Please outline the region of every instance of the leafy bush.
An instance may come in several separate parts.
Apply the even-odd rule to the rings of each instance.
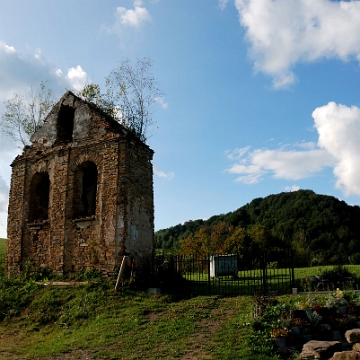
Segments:
[[[359,280],[355,274],[350,271],[345,267],[341,265],[338,265],[331,270],[327,270],[322,273],[323,278],[327,279],[328,280],[333,284],[334,284],[335,288],[340,288],[344,289],[347,287],[351,287],[355,281],[357,284]]]
[[[336,289],[336,291],[330,294],[326,302],[326,307],[331,308],[336,308],[346,306],[348,305],[348,302],[344,297],[343,291]]]

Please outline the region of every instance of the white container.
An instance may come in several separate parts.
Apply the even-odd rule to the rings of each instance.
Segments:
[[[225,275],[237,275],[238,271],[237,260],[237,255],[231,254],[227,255],[222,255],[210,256],[210,277],[214,278],[215,277]]]

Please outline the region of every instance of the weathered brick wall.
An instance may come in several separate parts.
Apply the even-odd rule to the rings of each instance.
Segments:
[[[145,260],[149,260],[154,248],[154,239],[153,235],[154,231],[153,224],[154,220],[153,215],[154,211],[153,196],[152,167],[151,163],[152,157],[152,152],[145,148],[140,148],[133,142],[131,142],[127,153],[129,166],[128,171],[128,180],[127,184],[129,197],[126,203],[127,207],[126,211],[128,231],[127,232],[126,247],[131,249],[132,255],[136,258]]]
[[[32,137],[33,145],[25,150],[12,164],[13,170],[10,197],[8,223],[8,248],[7,257],[8,271],[20,271],[22,261],[34,262],[35,267],[42,266],[60,273],[85,269],[92,269],[111,274],[116,267],[120,265],[123,255],[130,255],[141,263],[152,254],[154,245],[153,226],[153,218],[152,150],[129,134],[119,125],[107,121],[89,105],[68,92],[50,114],[43,127]],[[89,216],[76,213],[76,201],[81,201],[78,188],[86,179],[83,170],[89,166],[97,170],[96,184],[96,208]],[[47,219],[37,219],[33,213],[43,202],[41,191],[34,201],[34,174],[40,178],[44,173],[49,180],[48,210],[40,213],[49,215]],[[72,141],[68,140],[69,135],[68,126],[62,118],[61,130],[55,121],[61,112],[73,115],[73,124]],[[56,132],[60,130],[65,134],[62,140]]]
[[[117,163],[117,155],[118,143],[113,139],[105,141],[94,142],[92,147],[79,147],[72,152],[70,160],[70,167],[68,185],[67,214],[66,231],[65,260],[65,271],[78,270],[84,267],[105,272],[110,272],[114,270],[115,241],[113,228],[115,228],[116,216],[115,212],[116,208],[117,176],[118,176]],[[75,168],[86,161],[91,161],[96,165],[98,172],[96,207],[96,214],[90,218],[76,219],[72,216],[72,201],[74,194],[74,186],[73,188]]]
[[[8,234],[7,249],[7,269],[8,273],[17,273],[21,270],[22,254],[22,242],[21,242],[23,233],[24,213],[23,209],[25,193],[26,160],[19,161],[16,167],[12,169],[12,173],[9,198],[8,221],[7,236]]]

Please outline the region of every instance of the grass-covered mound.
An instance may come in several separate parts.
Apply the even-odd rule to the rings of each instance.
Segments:
[[[243,340],[249,335],[249,328],[246,324],[251,318],[253,304],[250,297],[235,297],[201,296],[190,299],[175,298],[170,295],[150,295],[142,291],[137,291],[124,287],[117,292],[114,291],[115,278],[108,282],[93,282],[83,286],[62,288],[40,285],[33,279],[41,277],[38,271],[33,275],[8,278],[4,271],[4,257],[0,263],[0,359],[76,359],[80,358],[99,359],[175,359],[179,358],[238,359],[259,360],[259,354],[252,351],[249,343]],[[279,356],[270,352],[262,355],[261,359],[276,360]]]

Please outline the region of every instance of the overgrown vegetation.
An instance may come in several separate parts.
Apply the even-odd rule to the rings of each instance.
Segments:
[[[0,238],[0,256],[3,255],[5,256],[6,250],[6,239]]]
[[[233,212],[226,214],[214,216],[207,220],[188,221],[183,224],[157,231],[155,235],[157,247],[165,251],[212,253],[237,253],[244,261],[255,259],[261,249],[266,249],[285,248],[292,249],[294,266],[316,266],[340,264],[360,264],[360,224],[358,220],[360,216],[360,208],[356,206],[349,206],[344,202],[330,196],[318,195],[309,190],[300,190],[295,192],[288,192],[257,199]],[[246,268],[250,268],[253,264],[249,263]]]
[[[339,299],[354,304],[360,303],[359,294],[353,291],[335,291],[334,294],[309,296],[286,296],[278,298],[259,296],[255,300],[249,296],[222,297],[218,296],[199,296],[188,299],[178,295],[165,294],[161,295],[150,295],[141,291],[133,291],[125,285],[118,292],[114,291],[115,278],[101,282],[94,272],[83,272],[72,275],[75,280],[91,280],[87,285],[63,288],[41,285],[41,281],[48,280],[55,276],[49,272],[36,271],[27,265],[23,274],[9,278],[5,274],[3,250],[0,259],[0,359],[62,359],[65,355],[68,360],[83,357],[94,359],[164,359],[187,358],[270,360],[282,359],[271,338],[277,336],[281,336],[289,321],[288,316],[290,309],[301,308],[307,309],[322,305],[339,303]],[[335,274],[355,275],[341,268],[329,269],[322,271],[330,277]],[[284,356],[285,359],[296,358],[297,352]],[[254,309],[259,317],[253,317]]]

